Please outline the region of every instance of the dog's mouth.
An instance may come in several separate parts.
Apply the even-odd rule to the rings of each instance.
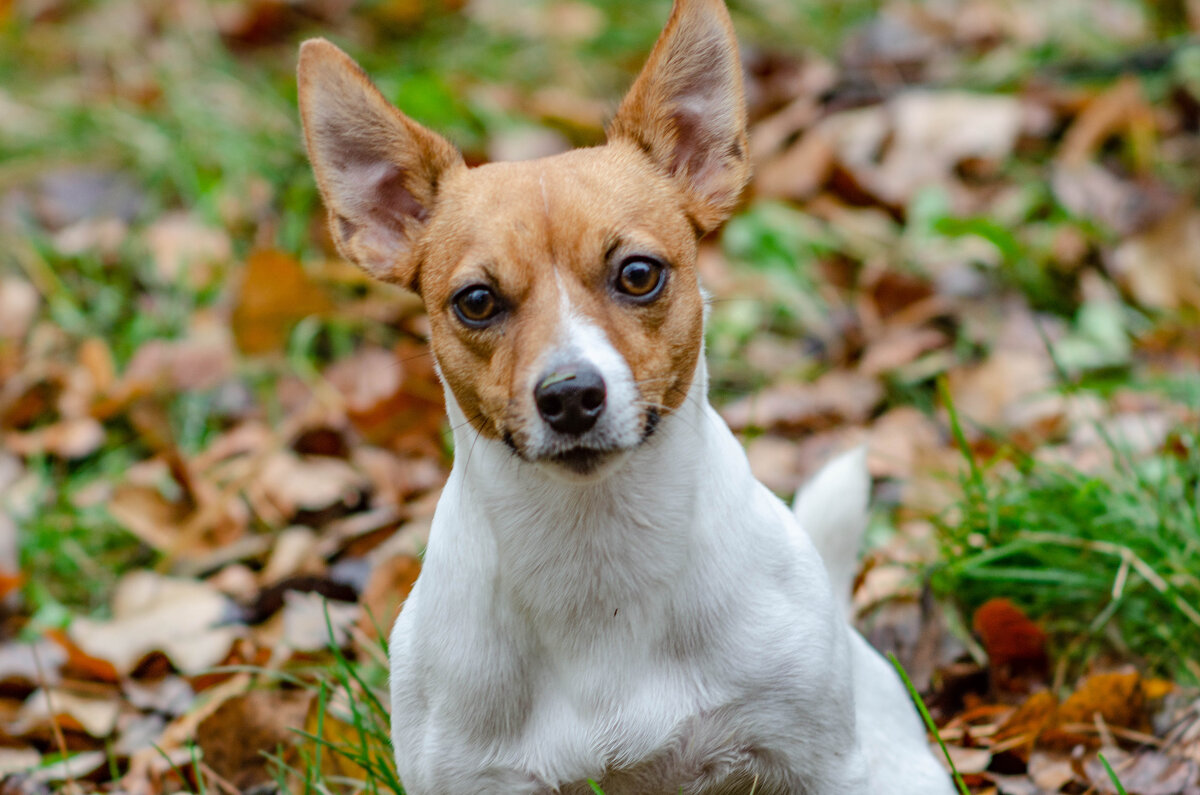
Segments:
[[[547,460],[577,475],[584,476],[591,475],[597,471],[615,454],[620,451],[610,449],[606,450],[580,446],[552,455]]]
[[[584,441],[573,445],[561,441],[548,450],[536,451],[527,449],[509,432],[503,432],[502,439],[515,456],[529,463],[549,465],[573,477],[590,478],[608,469],[616,462],[648,441],[658,427],[661,416],[657,410],[651,409],[645,414],[640,433],[633,444],[609,444]]]

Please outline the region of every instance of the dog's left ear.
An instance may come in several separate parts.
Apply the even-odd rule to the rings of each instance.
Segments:
[[[609,129],[609,140],[628,139],[645,151],[657,166],[676,180],[686,198],[686,209],[700,232],[710,231],[726,219],[733,210],[750,174],[741,68],[735,35],[724,0],[676,0],[669,20],[640,76],[624,99]]]

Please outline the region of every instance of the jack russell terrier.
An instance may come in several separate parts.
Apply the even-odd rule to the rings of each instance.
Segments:
[[[299,96],[307,147],[339,251],[373,276],[417,291],[426,306],[457,453],[434,519],[422,573],[396,622],[391,641],[392,738],[400,777],[409,794],[591,793],[593,781],[609,795],[656,793],[790,793],[810,795],[950,795],[949,777],[930,750],[921,722],[896,673],[848,624],[845,616],[856,549],[865,522],[868,481],[861,452],[838,460],[801,494],[794,513],[755,479],[738,442],[709,403],[702,347],[706,303],[696,273],[697,241],[730,215],[749,176],[741,69],[733,29],[723,0],[677,0],[665,30],[610,126],[607,144],[532,161],[467,167],[454,146],[391,106],[350,58],[325,40],[307,41],[300,50]]]

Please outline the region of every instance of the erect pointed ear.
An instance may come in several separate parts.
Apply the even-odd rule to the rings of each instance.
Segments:
[[[376,278],[416,289],[418,264],[415,250],[436,200],[439,181],[448,170],[464,164],[458,151],[444,139],[415,122],[391,105],[347,55],[325,39],[314,39],[302,43],[298,68],[299,102],[308,154],[329,214],[332,235],[341,254]]]
[[[687,200],[687,211],[700,232],[711,231],[731,214],[749,177],[746,124],[741,68],[733,27],[723,0],[676,0],[669,20],[640,75],[625,98],[609,128],[609,140],[623,139],[633,142],[645,151],[656,165],[677,181]]]

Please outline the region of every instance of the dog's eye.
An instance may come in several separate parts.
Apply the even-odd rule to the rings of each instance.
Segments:
[[[480,285],[472,285],[461,290],[453,297],[453,307],[460,320],[466,325],[477,328],[485,326],[499,314],[502,308],[500,300],[491,288]]]
[[[654,260],[644,257],[631,257],[622,263],[617,275],[616,286],[621,293],[641,301],[647,301],[656,297],[664,281],[662,264]]]

